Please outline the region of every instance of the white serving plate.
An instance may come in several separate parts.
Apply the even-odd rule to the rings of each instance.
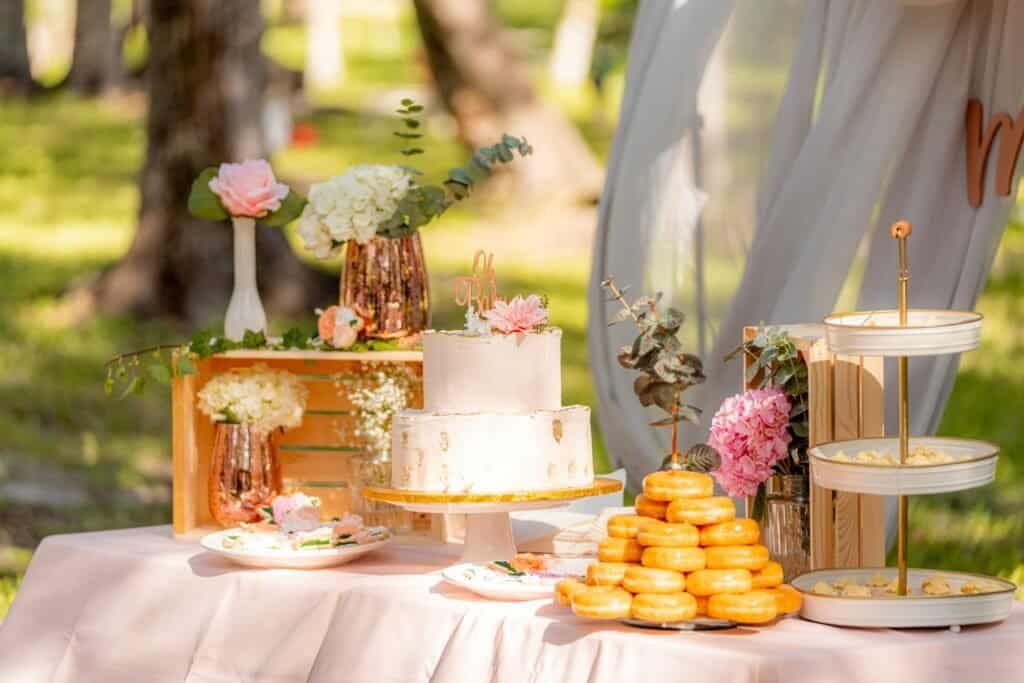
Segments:
[[[899,449],[898,437],[859,439],[826,443],[809,449],[812,479],[816,485],[835,490],[884,495],[912,495],[941,493],[969,489],[986,485],[994,481],[999,447],[984,441],[942,437],[911,437],[909,443],[911,450],[919,445],[946,452],[954,458],[956,462],[932,465],[910,466],[888,466],[859,463],[836,462],[830,459],[840,450],[851,457],[864,450],[886,451],[898,457]]]
[[[908,313],[908,326],[902,327],[899,323],[899,313],[895,310],[863,311],[831,315],[824,319],[827,346],[835,353],[870,356],[921,356],[959,353],[977,348],[980,342],[982,315],[966,311],[911,309]]]
[[[877,597],[851,597],[818,595],[812,592],[814,586],[820,581],[830,582],[846,576],[863,584],[878,572],[895,579],[897,569],[891,567],[882,569],[876,568],[835,569],[813,571],[797,577],[790,583],[802,593],[803,601],[800,616],[807,620],[838,626],[877,628],[943,627],[998,622],[1009,616],[1013,602],[1016,585],[1002,579],[969,573],[915,569],[908,569],[908,585],[916,590],[925,578],[937,574],[946,578],[955,593],[968,580],[993,582],[1001,587],[998,592],[975,594],[955,594],[948,596],[925,596],[921,595]]]
[[[555,586],[559,580],[568,576],[581,576],[585,574],[587,565],[593,562],[592,558],[569,558],[556,560],[559,577],[550,577],[524,576],[520,577],[505,575],[487,568],[485,564],[469,562],[451,566],[442,571],[442,576],[447,582],[465,589],[485,598],[502,601],[524,601],[553,598]]]
[[[385,546],[391,542],[391,538],[371,543],[327,548],[295,550],[239,549],[225,549],[222,545],[224,537],[229,534],[238,533],[236,529],[227,529],[208,534],[201,539],[201,544],[204,549],[222,556],[240,565],[257,568],[316,569],[332,567],[348,563]]]

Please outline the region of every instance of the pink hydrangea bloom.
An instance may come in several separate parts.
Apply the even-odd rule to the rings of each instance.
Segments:
[[[483,313],[482,317],[491,323],[493,330],[506,334],[519,333],[525,333],[540,325],[546,324],[548,319],[548,311],[543,307],[540,297],[534,294],[524,298],[518,295],[510,302],[496,301],[493,308]]]
[[[788,457],[788,446],[792,438],[788,432],[790,403],[785,394],[776,387],[762,390],[749,390],[725,400],[713,419],[708,443],[720,453],[721,465],[714,473],[715,478],[730,496],[751,496],[756,494],[759,485],[772,476],[776,464]]]
[[[268,162],[264,160],[247,160],[241,163],[224,163],[220,165],[218,175],[209,182],[210,190],[218,195],[226,211],[233,216],[259,218],[279,209],[282,201],[289,193],[289,187],[282,183],[278,183]]]

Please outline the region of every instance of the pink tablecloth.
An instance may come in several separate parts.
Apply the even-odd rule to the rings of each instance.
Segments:
[[[175,541],[166,527],[49,537],[37,551],[23,585],[0,632],[0,680],[6,683],[186,681],[190,683],[326,681],[337,682],[603,682],[640,681],[829,683],[843,681],[915,683],[949,681],[1019,682],[1024,679],[1024,607],[1017,606],[1009,620],[997,626],[965,628],[960,634],[942,630],[903,631],[845,630],[789,619],[763,629],[744,628],[714,633],[649,632],[581,620],[548,602],[492,603],[442,583],[435,570],[455,560],[456,547],[397,545],[339,569],[318,571],[245,570],[201,550],[195,542]]]

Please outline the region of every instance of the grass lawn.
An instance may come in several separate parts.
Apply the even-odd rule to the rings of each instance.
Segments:
[[[141,109],[134,100],[95,103],[57,96],[24,103],[5,101],[0,111],[0,359],[0,619],[6,611],[35,546],[46,534],[168,522],[170,518],[169,398],[158,391],[114,407],[102,393],[103,363],[117,352],[186,338],[190,332],[170,322],[99,317],[72,328],[65,321],[59,298],[70,284],[119,258],[131,240],[137,201],[135,177],[142,155]],[[986,316],[982,350],[966,355],[940,431],[944,434],[991,439],[1003,447],[996,485],[976,491],[914,500],[911,509],[911,562],[916,566],[983,571],[1024,580],[1024,434],[1019,415],[1024,406],[1024,365],[1016,365],[1024,349],[1019,323],[1024,313],[1024,228],[1014,225],[1007,234],[995,271],[977,308]],[[497,253],[497,271],[504,291],[541,291],[551,296],[555,320],[564,330],[563,367],[566,402],[595,405],[585,345],[586,287],[589,271],[589,233],[558,236],[541,250],[532,241],[553,220],[536,209],[469,206],[458,209],[424,234],[437,306],[435,323],[442,328],[461,324],[450,295],[454,274],[465,270],[473,249],[484,246]],[[393,148],[390,121],[344,108],[339,114],[313,116],[324,143],[320,147],[287,151],[274,160],[285,179],[318,179],[355,162],[377,159]],[[407,29],[398,31],[398,53],[365,52],[351,62],[352,86],[328,97],[347,104],[369,96],[377,73],[391,74],[386,84],[400,89],[415,73],[408,63]],[[430,169],[440,169],[460,158],[461,151],[442,128],[432,132]],[[268,49],[285,53],[294,47],[286,35],[268,34]],[[608,469],[603,446],[595,434],[597,469]],[[508,13],[530,4],[504,1]]]

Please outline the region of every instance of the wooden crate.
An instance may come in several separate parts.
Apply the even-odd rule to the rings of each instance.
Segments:
[[[811,446],[835,440],[884,436],[884,358],[837,355],[828,350],[824,338],[824,328],[819,325],[781,325],[794,340],[808,369],[809,383],[809,441]],[[885,565],[885,514],[883,497],[834,491],[810,484],[811,569],[838,567],[880,567]],[[744,340],[754,339],[758,328],[749,327],[744,329]]]
[[[344,389],[338,380],[365,372],[369,363],[407,363],[418,376],[422,376],[422,353],[418,351],[347,352],[293,351],[233,351],[194,362],[198,373],[175,378],[172,388],[173,522],[175,535],[189,535],[218,528],[208,509],[208,478],[215,425],[197,409],[197,392],[212,376],[234,368],[260,363],[297,374],[310,388],[307,409],[301,426],[287,431],[279,441],[285,491],[302,491],[321,498],[325,513],[332,516],[347,511],[350,505],[349,486],[355,479],[354,457],[362,452],[354,436],[355,418]],[[422,392],[419,388],[411,399],[410,407],[422,407]]]

